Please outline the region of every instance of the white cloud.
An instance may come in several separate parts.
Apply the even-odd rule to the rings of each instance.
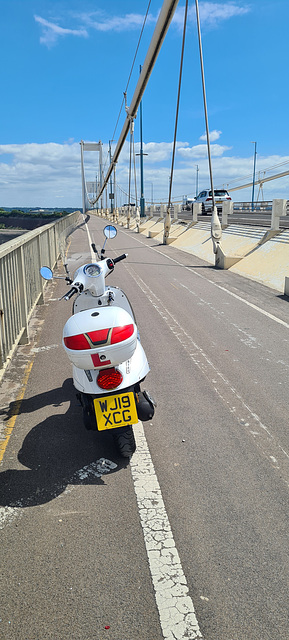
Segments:
[[[40,43],[49,47],[55,44],[58,38],[69,35],[84,37],[88,37],[90,30],[95,30],[101,32],[123,32],[141,28],[144,20],[144,14],[131,13],[120,16],[111,16],[101,11],[90,13],[75,13],[69,12],[66,16],[66,20],[77,20],[78,25],[77,28],[65,28],[54,22],[49,21],[35,14],[34,17],[35,21],[41,25],[42,30],[42,34],[40,38]],[[145,24],[155,23],[158,18],[149,13]]]
[[[41,25],[42,29],[42,35],[39,41],[49,47],[53,45],[59,37],[62,37],[68,35],[79,36],[84,37],[88,37],[88,33],[86,29],[82,28],[76,29],[63,28],[56,24],[48,21],[39,16],[35,15],[34,16],[35,21]]]
[[[157,143],[151,142],[143,145],[144,152],[148,154],[149,159],[149,163],[152,164],[166,161],[170,161],[172,155],[173,143]],[[186,147],[188,143],[176,142],[176,149],[182,148]]]
[[[110,15],[104,11],[84,12],[74,13],[71,11],[66,14],[66,20],[72,20],[78,23],[76,28],[65,28],[59,25],[60,19],[57,21],[49,21],[44,18],[37,15],[34,16],[35,21],[40,24],[42,31],[40,42],[49,47],[55,44],[59,37],[69,36],[88,37],[90,30],[107,33],[126,32],[142,28],[145,15],[141,13],[129,13],[122,15]],[[203,27],[216,27],[222,22],[231,18],[245,15],[251,8],[247,5],[241,6],[235,2],[224,3],[204,2],[200,4],[200,18]],[[182,28],[184,16],[184,6],[179,6],[176,10],[173,19],[172,24],[178,28]],[[196,24],[196,17],[194,3],[189,9],[188,17],[189,23]],[[146,19],[147,25],[156,23],[158,16],[149,13]]]
[[[214,130],[213,131],[209,133],[209,136],[210,142],[213,142],[219,139],[219,138],[222,133],[222,131]],[[199,139],[203,141],[207,141],[207,136],[205,132],[203,135],[201,135]]]
[[[45,207],[62,206],[79,208],[81,203],[80,143],[64,144],[49,143],[43,144],[24,144],[0,145],[0,206],[31,207],[41,206]],[[195,196],[196,164],[199,168],[199,189],[206,188],[209,183],[209,177],[206,145],[189,146],[187,142],[178,142],[173,183],[173,198],[181,197],[185,194]],[[145,198],[150,200],[152,191],[156,202],[168,197],[172,143],[160,143],[150,142],[144,145],[144,151],[149,154],[144,159]],[[215,187],[242,184],[250,181],[253,169],[253,156],[245,158],[225,156],[225,147],[212,145],[214,151],[212,163]],[[289,170],[289,157],[271,156],[257,156],[257,178],[266,170],[266,176]],[[264,198],[270,200],[274,197],[289,198],[289,176],[264,184]],[[117,181],[124,191],[128,192],[128,171],[129,145],[127,141],[120,156],[116,171]],[[98,170],[98,152],[85,152],[85,171],[87,180],[95,180],[95,174]],[[233,192],[235,201],[251,200],[251,189]],[[106,162],[108,146],[104,144],[103,153],[105,172],[109,166]],[[137,164],[137,184],[139,190],[139,158]],[[281,163],[288,163],[276,168],[269,171],[268,168]]]
[[[229,19],[247,14],[251,10],[249,5],[241,6],[235,2],[224,3],[204,2],[200,2],[199,8],[201,27],[217,27],[222,22]],[[184,6],[178,6],[175,12],[172,23],[178,28],[183,28],[184,16]],[[196,15],[194,2],[188,10],[188,20],[189,24],[196,24]]]
[[[110,16],[103,12],[93,12],[95,13],[80,14],[79,17],[86,26],[87,28],[91,28],[98,31],[105,32],[111,31],[116,32],[128,31],[132,29],[138,29],[143,26],[144,14],[132,13],[126,14],[123,16]],[[146,20],[147,24],[156,22],[156,18],[149,13]]]
[[[183,148],[181,146],[178,150],[178,154],[184,158],[188,159],[193,158],[203,158],[207,157],[207,145],[194,145],[196,146]],[[210,145],[211,153],[212,157],[219,157],[223,155],[225,151],[230,149],[231,147],[215,144]]]
[[[212,26],[216,26],[220,22],[237,16],[241,16],[247,14],[251,10],[249,6],[245,5],[241,6],[234,2],[226,3],[222,3],[202,2],[200,5],[200,19],[205,25]]]

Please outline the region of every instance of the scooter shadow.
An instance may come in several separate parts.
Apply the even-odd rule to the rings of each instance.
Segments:
[[[50,404],[56,407],[67,401],[71,402],[66,413],[52,415],[32,428],[26,436],[18,453],[18,461],[27,469],[8,469],[0,473],[0,505],[8,507],[31,507],[49,502],[64,492],[68,485],[91,484],[100,486],[105,484],[104,478],[106,474],[116,472],[128,466],[129,460],[118,456],[110,432],[101,433],[88,431],[84,428],[82,421],[82,409],[77,400],[71,380],[66,380],[63,387],[23,400],[20,407],[19,415],[32,412],[42,407]],[[7,415],[7,419],[16,413],[15,403],[11,403]]]

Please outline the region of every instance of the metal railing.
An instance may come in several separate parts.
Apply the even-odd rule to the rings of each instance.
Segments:
[[[42,265],[53,267],[61,254],[64,259],[67,236],[75,229],[81,213],[77,211],[60,219],[60,220],[24,234],[20,237],[3,244],[0,248],[0,380],[4,369],[8,363],[17,344],[25,344],[29,343],[28,324],[32,313],[36,305],[43,303],[43,281],[40,275],[39,270]]]
[[[272,210],[273,201],[262,201],[258,202],[254,202],[253,208],[253,212],[256,213],[261,212],[265,212],[270,213]],[[247,211],[251,212],[252,210],[252,203],[246,202],[234,202],[234,211],[242,210],[243,211]],[[286,215],[288,215],[289,213],[289,200],[287,200],[286,209]]]
[[[254,202],[253,208],[253,212],[271,212],[272,210],[272,201],[261,201],[259,202]],[[252,212],[252,202],[234,202],[233,208],[237,213],[237,211]]]

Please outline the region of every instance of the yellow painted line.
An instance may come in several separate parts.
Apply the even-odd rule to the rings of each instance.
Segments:
[[[20,412],[22,400],[24,396],[28,381],[29,377],[34,361],[33,360],[28,363],[26,367],[21,385],[21,390],[17,396],[15,403],[14,401],[15,409],[15,413],[8,421],[4,431],[4,437],[0,444],[0,462],[2,461],[9,441],[14,428],[17,417]]]

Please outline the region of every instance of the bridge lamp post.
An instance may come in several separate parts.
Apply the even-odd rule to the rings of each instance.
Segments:
[[[110,180],[110,191],[109,195],[110,203],[111,215],[113,215],[114,209],[114,205],[115,193],[114,195],[115,187],[115,172],[114,175],[114,186],[113,183],[112,175],[111,173]],[[111,147],[111,143],[115,141],[113,140],[109,140],[109,155],[110,163],[111,165],[112,158]]]
[[[256,150],[257,146],[257,142],[255,141],[250,142],[253,144],[254,144],[254,157],[253,170],[253,174],[252,193],[252,203],[251,207],[252,213],[254,210],[254,196],[255,182],[256,164],[256,158],[257,152]]]
[[[199,169],[199,165],[195,165],[196,167],[196,198],[198,195],[198,177]]]
[[[143,161],[143,157],[148,155],[149,154],[143,152],[143,147],[142,126],[142,100],[140,103],[140,153],[137,153],[136,156],[140,156],[140,168],[141,186],[140,207],[140,217],[145,217],[145,208],[144,187],[144,174]]]
[[[142,101],[140,101],[140,153],[135,155],[140,156],[140,169],[141,185],[140,208],[140,217],[145,217],[145,208],[144,187],[144,174],[143,161],[143,157],[148,154],[143,152],[143,141],[142,118]],[[140,72],[141,74],[142,67],[140,64]]]

